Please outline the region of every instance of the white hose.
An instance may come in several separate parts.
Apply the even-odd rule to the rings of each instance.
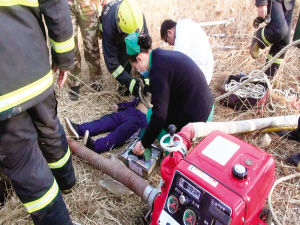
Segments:
[[[199,122],[191,123],[194,129],[195,133],[195,138],[205,137],[213,131],[216,130],[221,131],[228,134],[245,133],[250,132],[257,130],[261,130],[266,128],[283,127],[297,128],[298,123],[298,119],[300,116],[300,114],[296,115],[274,117],[262,118],[247,120],[236,121],[220,122]]]

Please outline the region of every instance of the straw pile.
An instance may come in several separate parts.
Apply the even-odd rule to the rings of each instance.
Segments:
[[[234,16],[235,22],[227,27],[222,25],[204,28],[208,35],[212,35],[226,33],[226,38],[211,37],[210,39],[215,59],[215,65],[214,76],[210,86],[215,97],[221,95],[220,86],[229,74],[244,72],[248,73],[253,70],[258,68],[265,62],[267,51],[263,51],[258,60],[253,60],[250,56],[248,50],[253,32],[252,21],[257,15],[253,0],[201,0],[156,0],[146,1],[138,0],[144,12],[149,30],[154,42],[153,47],[168,47],[161,41],[159,32],[162,21],[167,18],[177,19],[189,17],[199,22],[227,19]],[[103,174],[91,168],[76,157],[72,157],[77,178],[77,182],[71,194],[63,196],[73,220],[83,224],[120,224],[124,225],[135,224],[149,224],[144,218],[148,210],[147,205],[134,195],[126,196],[116,196],[100,187],[99,182]],[[78,102],[69,101],[67,84],[60,90],[56,87],[58,106],[58,114],[61,121],[67,116],[77,123],[90,121],[110,112],[110,105],[128,99],[117,95],[118,84],[108,72],[102,59],[102,68],[103,72],[101,80],[103,91],[97,94],[84,85]],[[273,193],[274,209],[282,224],[299,224],[300,219],[300,179],[295,179],[280,184]],[[274,95],[272,110],[266,110],[261,114],[256,110],[249,110],[245,112],[237,112],[217,104],[215,111],[215,121],[227,121],[298,113],[295,109],[280,96]],[[282,90],[292,86],[299,95],[300,91],[300,50],[292,47],[288,52],[281,68],[272,84],[274,88]],[[274,134],[270,134],[272,140],[271,144],[263,149],[276,158],[277,165],[276,174],[277,178],[297,172],[294,168],[286,164],[283,160],[289,155],[299,152],[300,144],[280,138]],[[25,211],[15,194],[11,191],[8,202],[0,210],[0,224],[31,224],[30,216]],[[262,138],[264,134],[257,132],[238,136],[244,140],[259,147],[263,148]],[[81,79],[83,83],[88,84],[88,71],[86,65],[83,61],[83,71]],[[160,178],[158,168],[149,180],[153,185],[157,185]],[[218,46],[233,46],[236,48],[226,51]],[[292,25],[294,30],[297,17],[295,12]],[[119,153],[123,148],[111,150],[111,153]],[[299,13],[299,0],[294,11]]]

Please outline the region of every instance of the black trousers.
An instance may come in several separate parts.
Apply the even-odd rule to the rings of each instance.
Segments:
[[[59,189],[70,189],[75,183],[75,176],[72,164],[71,156],[64,131],[57,117],[55,93],[54,92],[44,100],[33,107],[9,119],[0,122],[0,165],[3,169],[4,173],[10,178],[15,191],[18,196],[29,213],[30,213],[35,224],[59,224],[64,225],[72,224],[67,210]]]
[[[273,57],[282,49],[290,43],[291,35],[291,24],[293,11],[295,3],[293,0],[292,7],[289,11],[285,9],[283,1],[272,0],[272,4],[268,6],[271,14],[271,22],[264,27],[260,28],[257,32],[257,37],[260,41],[258,43],[261,50],[267,46],[271,46],[269,51],[269,55],[267,61],[267,62]],[[283,54],[276,59],[275,59],[271,66],[265,71],[266,75],[270,77],[274,77],[285,55]]]

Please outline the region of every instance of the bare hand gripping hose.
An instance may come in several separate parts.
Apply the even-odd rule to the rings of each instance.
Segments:
[[[86,161],[90,165],[95,168],[100,170],[104,173],[123,184],[135,193],[151,207],[153,202],[155,198],[158,193],[158,189],[154,188],[146,181],[128,168],[124,164],[120,162],[112,162],[111,160],[104,157],[79,144],[79,143],[71,139],[68,139],[69,146],[73,154]]]

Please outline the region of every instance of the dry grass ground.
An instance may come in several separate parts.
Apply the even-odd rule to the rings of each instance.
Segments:
[[[266,51],[256,60],[251,59],[248,53],[248,49],[253,31],[252,22],[257,14],[253,0],[151,0],[144,1],[138,0],[146,17],[148,27],[154,42],[154,47],[166,47],[159,38],[160,23],[167,18],[175,19],[189,17],[199,22],[227,19],[232,16],[235,20],[229,27],[217,26],[205,28],[208,35],[225,33],[227,37],[219,38],[214,37],[210,39],[215,59],[215,68],[211,88],[215,97],[220,95],[220,88],[226,76],[233,73],[248,72],[260,67],[265,60]],[[86,225],[105,224],[120,224],[124,225],[137,224],[149,224],[143,219],[148,209],[146,204],[134,195],[126,196],[117,196],[100,187],[99,182],[103,174],[99,171],[95,170],[77,158],[73,157],[74,166],[77,178],[77,182],[71,194],[63,196],[73,220]],[[102,60],[103,75],[102,80],[104,90],[96,94],[85,86],[78,102],[69,101],[67,86],[60,90],[56,89],[58,102],[58,114],[61,121],[67,116],[76,122],[84,122],[92,120],[110,112],[110,105],[123,100],[117,93],[118,83],[112,79]],[[295,225],[300,223],[300,178],[281,183],[273,193],[274,210],[283,224]],[[299,113],[294,110],[289,103],[284,102],[280,96],[271,96],[275,104],[273,112],[266,110],[261,114],[255,110],[250,110],[246,112],[237,112],[217,104],[215,111],[215,121],[225,121],[268,116],[294,114]],[[288,52],[283,65],[272,85],[276,88],[283,90],[292,86],[299,95],[300,92],[300,50],[292,47]],[[271,145],[263,149],[275,157],[277,165],[276,174],[277,178],[297,172],[294,168],[284,162],[286,156],[300,151],[300,144],[280,138],[273,134],[270,134],[272,141]],[[8,202],[0,209],[0,225],[21,224],[31,224],[31,220],[14,193],[10,193]],[[261,139],[264,134],[257,132],[238,136],[244,140],[261,148]],[[152,184],[157,185],[160,177],[158,168],[149,180]],[[293,29],[299,12],[299,0],[297,0],[293,22]],[[231,45],[237,48],[225,51],[217,46]],[[82,80],[87,81],[87,68],[84,64]],[[111,151],[115,153],[120,152],[122,148]]]

